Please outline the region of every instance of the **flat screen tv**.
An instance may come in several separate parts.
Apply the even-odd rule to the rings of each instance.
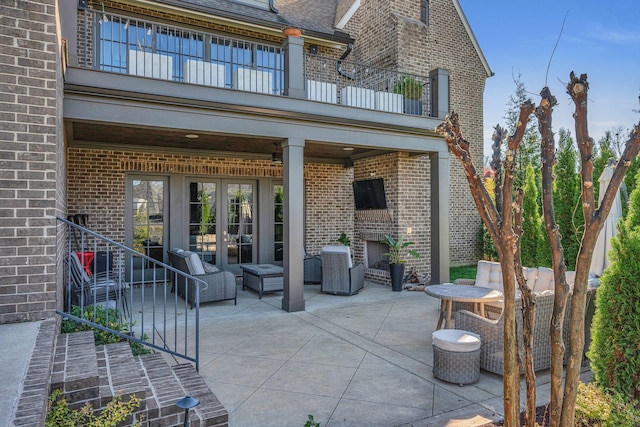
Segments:
[[[353,181],[353,187],[356,210],[386,209],[387,208],[383,177],[369,180]]]

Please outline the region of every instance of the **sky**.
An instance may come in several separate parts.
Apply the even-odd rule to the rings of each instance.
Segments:
[[[535,104],[539,104],[541,88],[548,86],[558,102],[552,117],[553,128],[556,133],[563,126],[575,137],[574,106],[565,89],[571,70],[578,74],[588,74],[589,90],[588,120],[590,136],[596,141],[608,130],[620,125],[624,127],[625,139],[632,127],[639,122],[640,70],[640,0],[634,0],[554,0],[521,1],[511,0],[458,0],[494,75],[486,80],[484,96],[484,138],[485,156],[490,154],[491,135],[496,124],[506,126],[505,114],[510,96],[515,94],[514,76],[519,76]]]

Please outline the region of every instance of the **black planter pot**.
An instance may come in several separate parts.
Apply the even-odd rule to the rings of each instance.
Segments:
[[[404,276],[405,264],[389,264],[390,270],[391,283],[392,291],[398,292],[402,290]]]

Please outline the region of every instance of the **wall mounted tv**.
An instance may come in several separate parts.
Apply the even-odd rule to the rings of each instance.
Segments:
[[[386,209],[387,206],[383,178],[379,178],[375,179],[354,181],[353,186],[355,205],[356,210]]]

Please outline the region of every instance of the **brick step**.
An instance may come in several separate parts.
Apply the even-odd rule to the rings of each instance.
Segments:
[[[209,388],[201,377],[197,373],[191,364],[181,364],[172,367],[174,374],[179,379],[185,395],[190,395],[200,400],[200,404],[195,409],[191,411],[190,422],[190,426],[211,426],[222,427],[228,425],[228,412]]]
[[[149,422],[156,418],[162,421],[160,425],[184,425],[184,410],[177,407],[176,402],[187,395],[191,396],[200,400],[200,404],[189,412],[191,427],[204,426],[218,426],[222,427],[228,425],[228,413],[210,389],[190,364],[183,364],[170,367],[161,354],[139,355],[140,367],[148,383],[146,404],[149,411]]]
[[[57,336],[54,363],[51,375],[51,390],[61,389],[72,410],[82,407],[88,402],[94,407],[100,407],[99,386],[99,376],[97,358],[95,349],[94,334],[90,331],[69,333]]]
[[[100,376],[100,390],[101,408],[109,403],[115,395],[119,395],[123,401],[127,401],[130,396],[134,395],[141,399],[142,403],[139,410],[145,410],[144,404],[146,396],[146,385],[138,371],[138,363],[132,352],[128,342],[120,342],[118,343],[96,346],[95,351],[97,356]]]
[[[130,421],[142,421],[142,425],[180,426],[184,424],[184,410],[176,406],[177,401],[188,395],[200,400],[200,404],[190,411],[190,426],[217,426],[222,427],[228,425],[228,413],[195,370],[191,364],[169,366],[161,353],[157,353],[133,357],[128,342],[95,346],[93,333],[88,331],[59,335],[56,341],[55,360],[51,376],[51,389],[62,389],[71,409],[80,408],[88,402],[97,410],[105,407],[117,394],[125,401],[133,395],[141,399],[141,404]]]

